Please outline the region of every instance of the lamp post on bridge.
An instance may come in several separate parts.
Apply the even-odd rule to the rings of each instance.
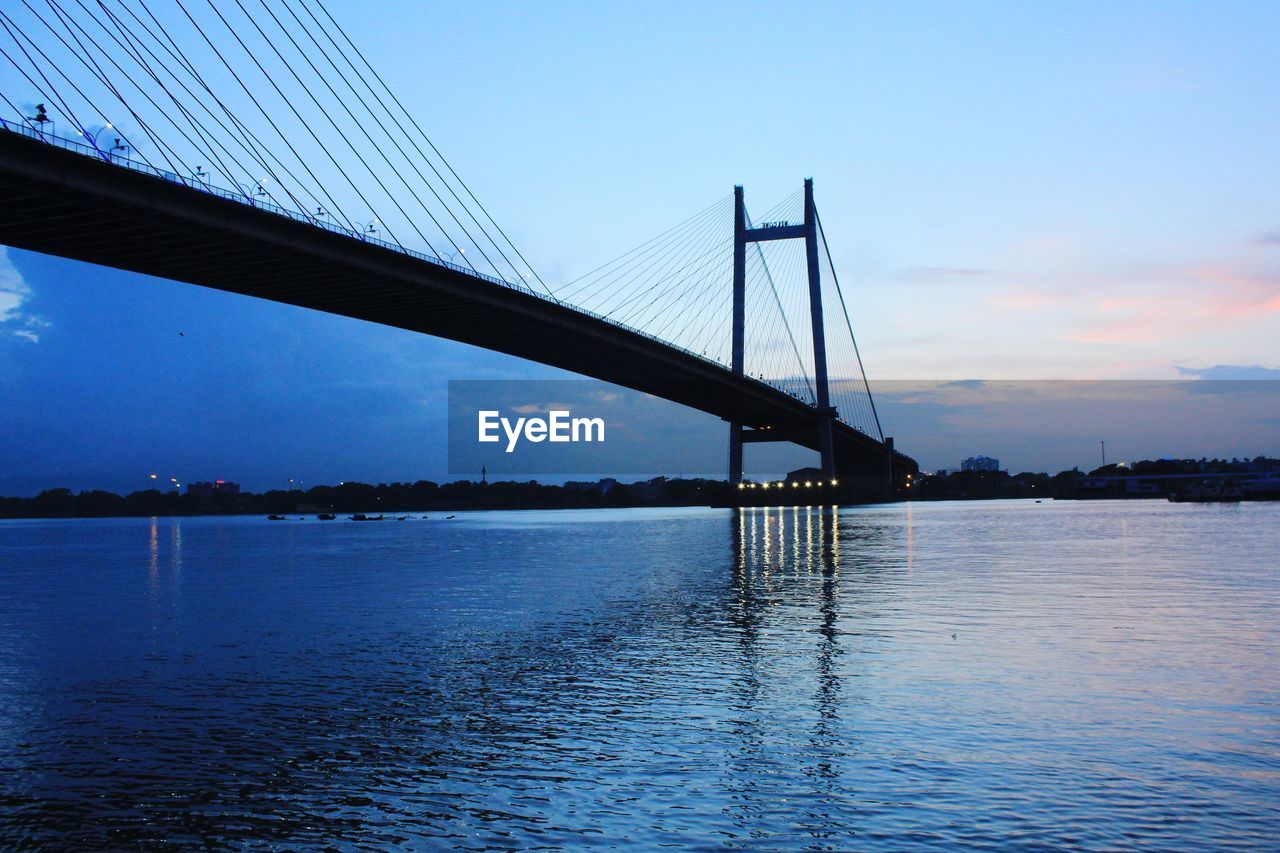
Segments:
[[[55,131],[55,121],[48,116],[45,104],[40,103],[35,105],[35,115],[26,117],[28,122],[33,123],[34,129],[43,136],[45,134],[54,135]],[[46,124],[49,126],[47,131],[44,129]]]
[[[119,156],[123,159],[127,159],[128,152],[130,151],[130,146],[122,142],[121,137],[115,137],[113,146],[107,151],[109,159],[114,159],[117,151],[123,152]]]
[[[259,199],[263,199],[272,200],[270,193],[265,186],[269,179],[265,176],[255,182],[252,201],[256,204]]]
[[[81,126],[76,129],[77,135],[87,140],[89,144],[110,162],[115,160],[117,151],[122,152],[120,156],[124,158],[131,147],[119,136],[115,136],[112,145],[104,149],[99,143],[99,137],[103,134],[110,132],[119,133],[113,122],[107,121],[100,129],[94,130]]]

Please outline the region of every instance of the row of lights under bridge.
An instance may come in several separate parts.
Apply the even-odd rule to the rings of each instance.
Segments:
[[[775,482],[768,481],[761,483],[743,481],[738,484],[738,489],[754,489],[759,488],[767,490],[771,488],[784,489],[789,485],[784,481]],[[827,481],[793,481],[789,484],[793,488],[809,488],[834,486],[838,486],[838,480],[834,479]]]

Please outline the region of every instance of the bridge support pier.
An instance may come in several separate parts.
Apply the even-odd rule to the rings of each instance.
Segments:
[[[746,218],[742,185],[734,188],[735,205],[734,224],[731,368],[734,375],[741,376],[744,372],[745,334],[745,274]],[[739,484],[743,479],[743,443],[742,438],[743,424],[731,421],[729,435],[729,484]]]
[[[802,225],[773,224],[747,229],[742,185],[735,186],[731,369],[736,376],[744,373],[745,331],[745,261],[747,244],[782,239],[804,239],[805,245],[815,369],[816,405],[818,411],[817,442],[821,459],[821,469],[826,480],[835,479],[836,471],[832,432],[837,413],[830,402],[819,258],[818,229],[812,178],[806,178],[804,184],[804,221]],[[730,423],[729,444],[729,483],[735,484],[743,480],[743,423]]]
[[[742,482],[743,478],[743,429],[740,423],[729,423],[729,483],[734,484]]]
[[[817,404],[821,419],[818,426],[821,466],[825,477],[829,480],[835,477],[835,465],[832,437],[832,422],[837,414],[830,404],[820,270],[818,256],[818,242],[816,208],[814,204],[812,178],[807,178],[804,183],[804,234],[809,288]]]

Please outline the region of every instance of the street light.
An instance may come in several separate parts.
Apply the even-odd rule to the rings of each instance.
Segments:
[[[157,473],[150,473],[149,478],[151,481],[151,489],[156,490]]]
[[[465,256],[465,248],[460,248],[455,252],[450,253],[448,252],[438,254],[443,260],[447,260],[449,263],[453,263],[455,258],[461,255]]]
[[[78,136],[85,137],[96,147],[96,132],[92,132],[79,128],[77,128],[76,132]],[[103,126],[102,131],[109,131],[115,129],[113,123],[109,122]]]
[[[261,179],[253,181],[253,185],[251,194],[247,194],[238,181],[232,181],[242,194],[246,194],[247,201],[251,205],[256,205],[262,198],[271,199],[270,192],[266,189],[265,184],[268,178],[264,177]]]

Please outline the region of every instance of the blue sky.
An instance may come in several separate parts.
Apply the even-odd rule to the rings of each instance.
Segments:
[[[333,0],[330,7],[547,282],[567,282],[745,184],[749,206],[762,211],[811,176],[870,375],[882,379],[1176,378],[1202,369],[1280,368],[1274,342],[1280,329],[1280,113],[1274,106],[1280,7],[1270,3],[868,4],[659,3],[382,3],[376,8]],[[226,477],[250,484],[445,477],[443,404],[447,379],[549,377],[555,372],[492,353],[341,318],[10,250],[0,262],[0,493],[27,494],[49,485],[134,489],[151,470],[187,479]],[[35,99],[13,75],[0,72],[0,86],[19,103]],[[1239,447],[1241,455],[1277,451],[1271,447]]]

